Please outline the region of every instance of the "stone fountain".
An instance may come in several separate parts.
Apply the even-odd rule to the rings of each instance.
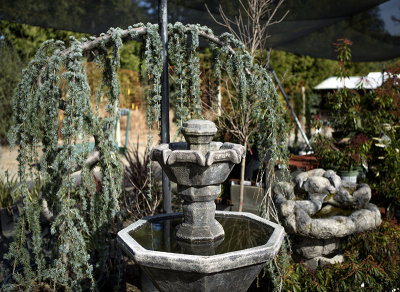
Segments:
[[[217,130],[214,123],[204,120],[191,120],[183,124],[182,132],[187,143],[178,143],[162,144],[154,148],[151,153],[151,159],[159,163],[171,181],[177,183],[178,195],[184,200],[182,213],[165,214],[147,217],[132,224],[118,233],[118,240],[124,250],[141,268],[160,291],[246,291],[267,261],[275,257],[281,245],[285,233],[282,227],[252,214],[246,213],[216,211],[215,201],[221,190],[220,184],[224,182],[235,164],[239,164],[245,152],[244,146],[231,143],[211,142]]]
[[[340,262],[344,260],[341,248],[343,238],[352,234],[376,228],[381,224],[381,217],[377,206],[369,202],[371,195],[371,188],[366,184],[357,184],[344,181],[332,170],[316,169],[307,172],[303,172],[294,177],[293,183],[280,182],[273,187],[273,198],[283,225],[291,238],[294,260],[303,261],[312,268],[322,265]]]

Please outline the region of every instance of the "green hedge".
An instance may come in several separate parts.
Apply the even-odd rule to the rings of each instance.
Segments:
[[[293,263],[284,271],[283,278],[283,291],[391,291],[395,288],[400,288],[400,226],[396,224],[384,221],[378,229],[349,237],[344,247],[345,251],[346,261],[342,264],[337,264],[318,268],[314,271],[310,270],[303,264]]]
[[[336,264],[317,268],[316,270],[310,270],[302,263],[295,263],[290,259],[286,248],[284,247],[276,258],[276,264],[274,262],[268,264],[263,274],[258,278],[257,285],[254,282],[250,290],[251,291],[301,291],[395,291],[400,288],[400,225],[396,224],[392,222],[384,221],[378,229],[348,237],[344,246],[345,254],[345,262],[341,264]],[[275,268],[277,263],[279,271]]]
[[[23,63],[20,59],[15,49],[5,42],[0,42],[0,112],[0,145],[4,145],[7,144],[7,133],[11,125],[12,119],[12,98],[14,90],[17,86],[20,80],[21,76],[21,71],[23,67]]]

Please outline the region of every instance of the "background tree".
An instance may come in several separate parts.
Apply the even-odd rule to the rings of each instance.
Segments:
[[[243,43],[248,52],[253,59],[267,48],[268,30],[271,25],[281,22],[288,12],[286,12],[280,19],[275,19],[276,14],[283,1],[281,0],[275,5],[274,1],[270,0],[251,0],[245,1],[239,0],[240,6],[238,15],[231,18],[225,13],[224,9],[220,4],[219,9],[220,16],[222,20],[217,19],[206,6],[207,10],[214,21],[224,27],[234,36]],[[258,123],[256,114],[260,107],[263,101],[259,99],[255,95],[254,99],[243,99],[243,97],[237,94],[238,90],[231,90],[237,86],[235,80],[230,80],[230,83],[225,82],[225,88],[229,101],[229,108],[222,108],[219,104],[217,107],[216,117],[219,124],[238,139],[241,144],[247,149],[251,140],[255,144],[258,138],[254,135],[259,132],[255,126]],[[243,211],[244,184],[246,159],[247,158],[243,158],[241,163],[239,211]],[[262,163],[266,157],[260,157]],[[264,130],[268,132],[269,128]]]
[[[2,68],[0,71],[0,109],[1,113],[0,118],[0,145],[4,145],[7,144],[7,133],[12,123],[12,98],[13,92],[17,85],[21,77],[21,71],[24,65],[24,63],[19,56],[15,49],[8,43],[4,41],[0,41],[0,68]]]
[[[279,0],[278,2],[270,0],[247,0],[246,2],[239,0],[240,5],[239,10],[237,7],[238,15],[231,18],[227,15],[223,7],[219,4],[219,13],[222,20],[218,20],[211,12],[206,5],[206,8],[213,20],[218,24],[224,27],[239,40],[243,43],[248,50],[250,55],[254,58],[260,53],[267,48],[267,41],[270,36],[269,34],[269,30],[272,25],[279,23],[286,17],[289,11],[286,11],[280,18],[276,19],[276,15],[284,0]]]

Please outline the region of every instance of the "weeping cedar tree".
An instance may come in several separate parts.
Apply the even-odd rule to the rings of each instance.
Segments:
[[[277,18],[278,11],[285,0],[273,1],[275,0],[239,0],[238,14],[231,18],[225,13],[223,6],[219,5],[219,15],[221,20],[216,19],[206,5],[206,8],[211,18],[218,24],[222,26],[226,29],[235,37],[242,42],[248,50],[251,57],[254,58],[262,56],[262,52],[267,48],[267,41],[270,36],[269,31],[271,26],[281,22],[287,15],[290,11],[286,11],[281,17]],[[243,83],[239,78],[239,82],[233,79],[230,73],[231,87],[228,82],[225,88],[228,94],[230,108],[227,110],[222,107],[218,108],[217,113],[218,122],[240,142],[246,149],[252,142],[254,143],[259,138],[256,134],[259,129],[255,125],[258,120],[258,107],[262,106],[263,100],[256,97],[250,98],[230,94],[230,90],[234,89],[242,94],[246,94],[246,89],[242,91]],[[269,205],[272,201],[271,192],[271,183],[266,183],[266,187],[259,207],[263,216],[274,220],[279,221],[274,207]],[[241,164],[240,183],[239,212],[243,210],[244,190],[244,184],[246,157],[243,157]],[[266,175],[266,182],[274,182],[274,167],[275,163],[269,163]],[[258,175],[260,180],[263,181],[265,171],[262,166]],[[267,54],[267,64],[269,64],[269,54]],[[280,128],[278,123],[277,130],[285,130]],[[269,129],[265,129],[262,131],[269,131]],[[261,193],[261,187],[258,192]]]
[[[119,195],[121,191],[122,169],[112,137],[116,121],[119,117],[119,87],[117,72],[120,62],[119,51],[125,40],[140,39],[145,43],[142,65],[146,78],[147,121],[149,129],[148,148],[151,148],[153,127],[158,125],[160,120],[161,84],[160,80],[162,67],[161,43],[157,24],[137,24],[125,30],[114,28],[97,38],[77,40],[72,37],[68,49],[63,42],[50,40],[44,43],[23,73],[22,80],[17,89],[13,105],[14,125],[9,134],[10,145],[20,147],[18,156],[23,205],[17,226],[15,241],[11,244],[7,257],[13,264],[13,280],[5,290],[30,290],[36,285],[47,283],[54,289],[70,289],[76,291],[88,288],[96,289],[96,276],[107,271],[107,265],[112,257],[116,257],[115,245],[110,230],[119,217]],[[200,66],[198,52],[199,36],[207,40],[214,54],[216,87],[220,78],[227,75],[238,82],[238,96],[243,105],[256,98],[259,106],[252,116],[258,129],[259,152],[262,160],[268,153],[272,160],[283,160],[286,154],[285,145],[283,110],[270,78],[265,69],[253,63],[243,44],[227,33],[217,38],[207,26],[177,24],[169,25],[170,43],[170,63],[174,68],[176,86],[179,92],[177,102],[177,122],[179,127],[187,119],[201,116]],[[86,58],[95,62],[102,71],[102,80],[96,89],[90,89],[86,73]],[[41,212],[50,221],[52,253],[45,252],[40,219]],[[28,186],[30,181],[41,180],[43,186],[38,197],[31,193]],[[40,171],[31,168],[40,161]],[[59,126],[60,112],[63,112],[63,119]],[[147,196],[151,197],[151,180]],[[94,140],[94,151],[88,146]],[[91,100],[91,92],[95,92],[95,99]],[[151,164],[147,168],[151,178]],[[39,159],[39,146],[43,157]]]

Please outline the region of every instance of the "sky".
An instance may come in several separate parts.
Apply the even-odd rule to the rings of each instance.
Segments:
[[[380,10],[380,13],[381,17],[385,24],[385,28],[391,35],[400,36],[400,0],[391,0],[389,1],[384,3],[379,6]],[[393,20],[392,17],[394,17],[398,19],[398,21]]]

